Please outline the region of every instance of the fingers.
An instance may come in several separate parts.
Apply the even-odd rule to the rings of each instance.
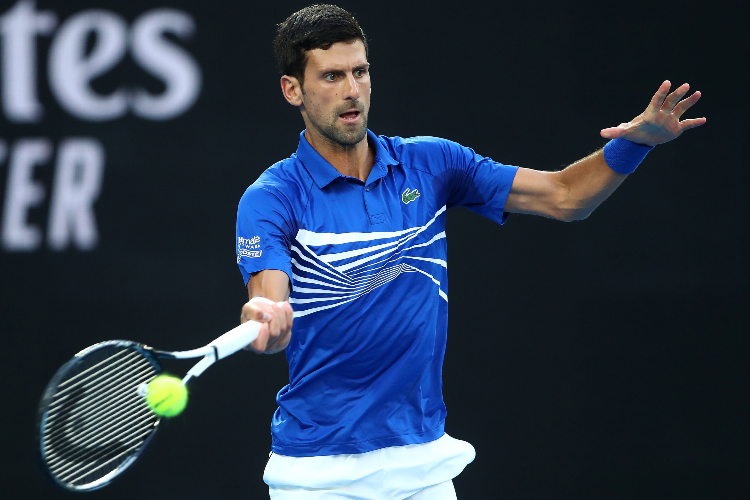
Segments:
[[[293,310],[291,306],[288,301],[287,302],[283,302],[283,305],[284,311],[287,317],[288,323],[288,327],[291,331],[291,329],[293,325]]]
[[[688,91],[690,86],[686,83],[679,87],[672,93],[667,96],[661,109],[668,112],[672,112],[676,106]]]
[[[621,136],[623,132],[619,127],[609,127],[611,128],[602,129],[600,133],[601,137],[608,139],[613,139],[617,138]]]
[[[286,328],[284,315],[279,303],[272,304],[270,307],[272,311],[272,320],[268,323],[269,333],[269,343],[275,343],[279,336],[281,331]]]
[[[703,118],[689,119],[680,122],[681,129],[686,130],[697,127],[706,123],[706,117],[701,117]]]
[[[625,134],[628,129],[631,125],[630,123],[622,123],[616,127],[612,127],[601,130],[600,135],[604,138],[611,139],[615,139],[620,137]]]
[[[243,306],[243,313],[242,317],[244,322],[246,317],[263,323],[257,339],[245,348],[260,353],[269,352],[267,353],[277,352],[285,348],[290,339],[293,320],[293,310],[288,302],[273,302],[269,300],[258,301],[256,297]],[[256,315],[251,318],[251,314]]]
[[[288,344],[290,338],[293,319],[293,312],[291,307],[288,302],[277,302],[271,306],[273,318],[268,324],[268,341],[265,351],[270,353],[279,351],[285,348]]]
[[[603,129],[600,133],[603,138],[612,139],[624,138],[639,144],[650,145],[662,144],[676,138],[685,130],[702,125],[706,122],[706,118],[701,118],[679,121],[682,114],[695,104],[701,97],[701,92],[695,92],[687,98],[683,99],[691,87],[686,83],[680,86],[670,93],[671,84],[669,80],[665,80],[654,95],[645,111],[628,123],[613,127]]]
[[[265,323],[271,320],[271,316],[267,311],[267,304],[261,301],[253,299],[242,306],[242,313],[240,316],[240,323],[244,323],[251,320]]]
[[[690,96],[690,97],[679,102],[674,108],[672,112],[678,118],[688,109],[694,105],[701,97],[701,93],[697,91]]]
[[[293,320],[293,311],[291,306],[287,301],[275,303],[274,308],[279,325],[279,334],[275,339],[274,346],[275,352],[285,348],[288,345],[291,335]]]
[[[649,110],[655,112],[660,110],[663,104],[671,86],[670,80],[665,80],[654,95],[649,105]]]
[[[268,344],[269,336],[268,324],[264,322],[261,326],[258,337],[250,344],[243,349],[247,350],[251,350],[257,353],[261,353],[265,352]]]

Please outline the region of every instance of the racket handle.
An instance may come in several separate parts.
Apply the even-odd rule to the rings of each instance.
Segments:
[[[254,341],[258,337],[261,326],[261,323],[254,321],[247,321],[217,338],[208,345],[214,348],[218,356],[216,360],[224,358],[236,352]]]

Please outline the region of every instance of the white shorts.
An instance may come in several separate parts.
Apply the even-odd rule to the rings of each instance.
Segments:
[[[269,486],[270,498],[274,500],[324,500],[340,498],[354,498],[362,500],[405,499],[412,497],[416,499],[428,497],[432,500],[456,499],[451,480],[459,474],[475,457],[475,450],[470,444],[444,434],[441,438],[428,443],[389,447],[361,454],[354,454],[308,457],[294,457],[272,454],[265,469],[264,480]]]

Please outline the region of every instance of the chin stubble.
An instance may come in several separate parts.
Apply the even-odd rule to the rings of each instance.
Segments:
[[[344,148],[352,147],[358,144],[365,138],[367,129],[367,116],[362,109],[356,108],[361,114],[360,128],[348,132],[338,127],[338,121],[339,113],[335,114],[325,128],[321,129],[320,132],[329,139]],[[345,112],[350,109],[340,111]]]
[[[308,112],[308,117],[319,133],[334,143],[345,149],[358,145],[366,136],[367,132],[367,114],[361,106],[357,105],[353,107],[348,105],[345,109],[336,110],[327,124],[320,124],[313,120]],[[358,110],[361,114],[360,128],[349,132],[344,131],[338,127],[338,118],[340,114],[352,110]],[[303,89],[303,96],[306,94]]]

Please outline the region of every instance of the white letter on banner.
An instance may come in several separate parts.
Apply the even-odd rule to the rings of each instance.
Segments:
[[[4,114],[10,122],[38,122],[42,117],[43,109],[38,100],[37,87],[36,35],[48,34],[53,30],[57,22],[54,13],[47,11],[36,13],[35,0],[20,0],[0,18],[0,37],[2,37],[2,99]]]
[[[93,121],[102,121],[114,119],[123,116],[127,111],[127,93],[121,88],[106,97],[93,92],[89,84],[95,78],[105,73],[119,63],[126,53],[127,26],[122,17],[114,13],[102,10],[87,10],[73,16],[63,24],[54,39],[49,54],[49,69],[50,85],[61,106],[78,118]],[[87,55],[87,40],[90,34],[94,34],[96,42],[91,52]]]
[[[39,228],[28,224],[26,219],[29,208],[39,204],[44,199],[44,187],[33,181],[33,170],[35,165],[46,162],[51,155],[52,147],[49,141],[45,139],[20,139],[14,145],[10,162],[3,214],[2,241],[5,249],[11,251],[28,251],[36,249],[41,243],[41,232]]]
[[[56,250],[66,249],[72,239],[78,248],[84,250],[94,249],[98,242],[98,234],[93,205],[99,195],[101,187],[105,160],[104,147],[94,138],[76,138],[63,140],[59,147],[58,152],[53,192],[51,199],[48,233],[48,242],[50,247]]]
[[[144,89],[137,90],[132,104],[134,113],[143,118],[154,120],[167,120],[180,115],[192,106],[200,93],[201,85],[201,71],[195,60],[181,47],[172,43],[162,35],[166,33],[173,34],[182,39],[191,37],[195,30],[195,24],[191,16],[181,11],[170,9],[158,9],[144,13],[134,23],[130,40],[133,59],[143,68],[164,82],[166,90],[159,95],[151,95]]]

